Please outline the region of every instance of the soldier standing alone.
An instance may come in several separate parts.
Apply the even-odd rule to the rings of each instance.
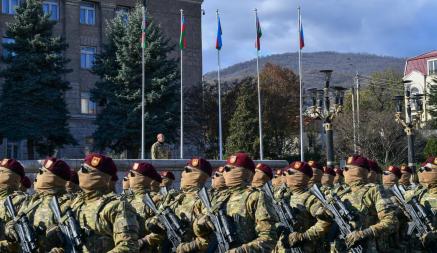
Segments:
[[[160,133],[157,136],[157,142],[154,143],[151,148],[151,158],[154,159],[171,159],[171,154],[169,146],[165,143],[165,138],[164,134]]]

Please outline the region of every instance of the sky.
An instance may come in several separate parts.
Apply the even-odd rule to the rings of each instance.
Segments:
[[[255,40],[256,36],[254,9],[257,7],[263,33],[260,55],[264,56],[274,54],[298,51],[297,6],[301,5],[305,44],[304,52],[330,51],[345,52],[368,53],[387,56],[404,57],[414,56],[432,50],[437,50],[437,0],[309,0],[305,1],[287,0],[205,0],[202,6],[206,13],[202,18],[203,56],[203,73],[217,70],[217,52],[215,44],[217,30],[216,13],[217,8],[220,13],[223,35],[223,47],[221,53],[222,68],[241,62],[256,58]]]

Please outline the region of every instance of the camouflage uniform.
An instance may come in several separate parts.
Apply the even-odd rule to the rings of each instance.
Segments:
[[[169,146],[166,143],[156,142],[152,145],[151,150],[151,158],[154,159],[169,159],[171,158],[171,154]]]
[[[80,226],[86,233],[86,239],[82,249],[84,253],[139,253],[138,240],[138,223],[136,219],[135,211],[131,205],[126,201],[120,198],[112,192],[105,194],[108,190],[107,185],[112,177],[117,173],[117,169],[111,158],[98,154],[90,154],[85,157],[84,163],[79,174],[79,180],[80,186],[84,191],[73,202],[71,206],[73,212]],[[87,182],[88,178],[98,177],[100,181],[94,180]]]
[[[15,208],[18,211],[23,203],[27,200],[28,196],[24,193],[20,191],[15,191],[9,188],[1,188],[0,191],[0,252],[18,252],[18,245],[14,245],[13,243],[6,241],[5,234],[5,227],[8,222],[12,220],[8,213],[4,204],[8,196],[11,196],[12,201]]]
[[[354,230],[362,230],[367,228],[371,228],[373,233],[373,238],[369,238],[363,245],[367,252],[379,252],[376,246],[375,239],[392,234],[398,227],[398,222],[395,211],[394,205],[382,187],[374,184],[365,184],[361,182],[356,182],[356,183],[342,187],[336,190],[335,194],[340,197],[341,201],[345,204],[347,209],[355,216],[355,221],[352,225]],[[336,241],[336,250],[339,252],[345,252],[345,247],[342,242]]]
[[[227,216],[232,218],[239,237],[239,250],[240,248],[245,252],[271,252],[275,245],[277,240],[277,237],[275,223],[277,222],[275,218],[274,209],[271,200],[268,199],[263,192],[251,187],[240,186],[242,187],[234,187],[230,188],[213,200],[213,210],[217,211],[221,208],[225,208]]]

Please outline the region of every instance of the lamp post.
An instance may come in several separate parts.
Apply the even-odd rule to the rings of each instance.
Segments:
[[[396,106],[395,121],[403,127],[405,132],[407,136],[408,150],[408,166],[412,171],[412,182],[417,184],[418,180],[416,171],[415,156],[415,149],[414,145],[415,135],[415,129],[420,127],[422,111],[423,111],[423,94],[416,94],[412,95],[410,89],[409,84],[411,83],[410,79],[405,81],[403,81],[405,89],[405,93],[404,96],[395,96],[394,99]],[[405,111],[404,113],[403,106],[405,102]],[[413,115],[412,111],[414,108],[415,114]],[[404,118],[403,119],[402,114],[405,114]]]
[[[327,164],[327,168],[334,168],[335,163],[334,158],[333,135],[333,127],[332,123],[334,119],[338,114],[342,112],[343,107],[344,97],[345,88],[339,86],[331,87],[330,83],[333,70],[323,70],[319,72],[324,73],[324,79],[325,83],[323,89],[312,89],[308,90],[311,95],[312,105],[309,109],[309,114],[311,118],[323,120],[323,125],[325,133]],[[334,102],[333,107],[331,104],[331,100],[335,101]]]

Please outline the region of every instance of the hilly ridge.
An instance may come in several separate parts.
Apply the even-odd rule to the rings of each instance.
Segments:
[[[338,85],[346,87],[351,87],[356,72],[366,76],[378,71],[389,70],[394,70],[400,73],[403,73],[405,63],[405,59],[388,56],[383,56],[361,53],[316,52],[312,53],[303,53],[302,61],[303,71],[303,80],[305,88],[320,87],[323,83],[322,75],[318,72],[323,69],[330,69],[334,70],[332,81],[333,85]],[[222,70],[221,77],[223,81],[230,81],[243,78],[249,76],[254,76],[256,73],[256,59],[236,64]],[[268,62],[292,69],[298,75],[298,53],[285,53],[266,56],[260,58],[260,69]],[[209,72],[204,75],[205,81],[212,81],[216,80],[217,72]]]

